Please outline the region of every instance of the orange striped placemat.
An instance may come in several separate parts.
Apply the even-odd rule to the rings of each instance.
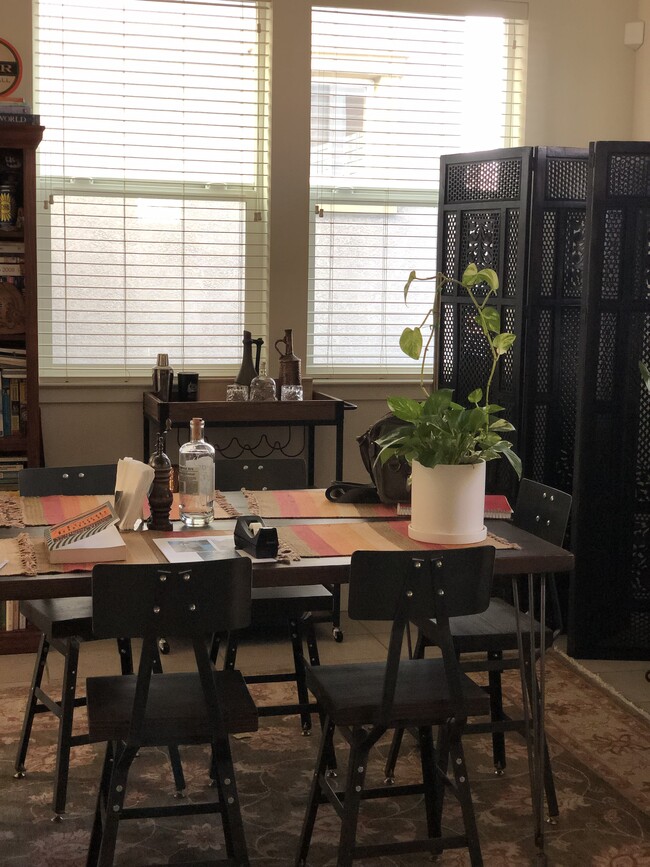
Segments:
[[[277,529],[281,546],[300,558],[338,556],[351,556],[356,550],[410,550],[443,549],[450,546],[415,541],[408,536],[408,521],[391,521],[389,522],[318,524],[284,527]],[[477,547],[483,545],[491,545],[499,549],[519,549],[518,545],[489,533],[486,540],[468,545],[461,545],[453,547]]]
[[[329,501],[325,495],[325,489],[299,489],[301,490],[243,491],[251,513],[266,518],[323,518],[327,519],[348,518],[397,518],[397,505],[375,504],[338,503]]]
[[[2,492],[0,496],[0,526],[11,527],[40,526],[50,526],[74,517],[100,505],[108,500],[113,503],[113,495],[89,495],[79,496],[59,495],[44,497],[22,497],[16,492]],[[214,510],[215,520],[235,517],[239,512],[233,512],[232,507],[219,496],[215,498]],[[170,514],[171,521],[179,520],[179,500],[176,492]],[[146,518],[149,513],[148,503],[145,499],[143,506],[143,514]]]

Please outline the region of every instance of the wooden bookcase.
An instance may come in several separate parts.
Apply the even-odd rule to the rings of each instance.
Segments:
[[[36,253],[36,150],[42,138],[44,128],[34,124],[10,122],[0,124],[0,281],[0,376],[6,391],[13,380],[18,400],[17,411],[6,414],[14,416],[14,425],[6,417],[0,442],[0,490],[17,489],[17,480],[8,467],[39,466],[42,462],[42,443],[39,405]],[[15,602],[0,602],[0,653],[23,652],[35,649],[39,634],[31,629],[6,629],[18,618]],[[15,351],[17,356],[24,356],[24,377],[4,376],[2,370],[19,370],[20,357],[13,366],[7,360],[7,354]]]

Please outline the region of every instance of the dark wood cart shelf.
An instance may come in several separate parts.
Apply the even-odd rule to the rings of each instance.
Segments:
[[[356,409],[356,405],[320,392],[314,392],[312,399],[302,401],[240,402],[212,401],[163,402],[152,393],[143,394],[144,436],[143,460],[147,461],[151,452],[151,424],[156,434],[164,431],[168,423],[171,428],[188,427],[192,417],[204,418],[206,428],[253,427],[265,427],[284,426],[305,428],[308,434],[307,449],[308,485],[314,485],[315,451],[315,427],[331,426],[336,428],[335,479],[342,479],[344,411]]]

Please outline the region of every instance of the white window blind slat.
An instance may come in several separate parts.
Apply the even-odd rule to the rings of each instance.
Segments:
[[[404,327],[419,324],[432,303],[431,285],[413,284],[406,306],[402,290],[410,270],[433,275],[436,265],[437,209],[440,156],[449,153],[518,145],[522,120],[521,98],[525,68],[525,22],[494,18],[457,17],[372,10],[314,7],[312,17],[311,216],[310,242],[311,252],[308,352],[308,372],[318,376],[370,373],[418,373],[420,365],[399,352],[399,337]]]
[[[39,213],[39,313],[41,376],[46,377],[124,377],[148,375],[158,352],[167,352],[175,369],[197,368],[204,373],[231,373],[240,363],[242,329],[265,335],[268,313],[268,4],[251,0],[153,0],[102,0],[102,5],[58,0],[37,0],[35,7],[35,106],[46,130],[39,154],[39,195],[49,205]]]

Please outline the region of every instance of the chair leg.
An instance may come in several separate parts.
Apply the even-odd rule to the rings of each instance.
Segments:
[[[110,777],[107,783],[103,827],[98,856],[97,867],[112,867],[114,859],[120,815],[125,800],[127,781],[130,767],[137,753],[134,748],[121,748],[114,744],[114,755]]]
[[[488,674],[488,680],[490,704],[490,714],[492,722],[499,722],[504,719],[501,674],[499,670],[490,670]],[[505,732],[495,732],[492,735],[493,762],[497,775],[502,774],[506,766]],[[502,651],[490,651],[487,655],[488,661],[501,661],[503,657]]]
[[[291,618],[289,622],[289,628],[292,647],[297,694],[299,703],[304,706],[308,705],[309,697],[306,682],[306,676],[303,658],[303,636],[302,629],[303,625],[299,618]],[[311,715],[307,709],[300,712],[301,726],[303,735],[310,735],[312,726]]]
[[[544,738],[544,784],[545,794],[549,816],[552,820],[559,816],[559,808],[548,747],[546,738]],[[531,678],[535,676],[534,668],[530,666],[530,655],[526,653],[526,668],[527,676],[526,680],[529,700],[532,704],[532,687]],[[540,712],[538,708],[537,712]]]
[[[37,705],[36,690],[40,688],[49,650],[49,643],[46,636],[42,633],[36,659],[26,706],[22,730],[15,762],[15,779],[23,778],[25,774],[25,762],[35,714]]]
[[[361,749],[359,743],[354,743],[354,737],[350,749],[342,819],[337,862],[337,867],[350,867],[353,863],[359,812],[366,772],[368,755],[368,748]],[[356,737],[360,737],[357,732]]]
[[[431,727],[418,728],[422,776],[424,788],[424,796],[427,830],[429,838],[441,837],[441,827],[436,807],[437,788],[436,783],[437,774],[436,769],[436,760]]]
[[[306,862],[320,801],[321,791],[321,778],[325,775],[327,768],[328,755],[333,754],[333,739],[335,727],[331,721],[326,717],[323,722],[321,739],[306,810],[300,835],[295,867],[304,867]]]
[[[73,637],[66,641],[66,650],[61,702],[61,717],[59,723],[53,801],[53,810],[57,819],[65,812],[71,743],[73,718],[75,703],[79,653],[79,642],[77,638]]]
[[[384,770],[385,783],[390,784],[394,783],[395,769],[403,738],[404,732],[404,728],[396,728],[394,731]],[[424,659],[425,648],[429,645],[420,631],[412,654],[412,659]]]
[[[483,863],[476,821],[462,743],[459,737],[453,736],[450,743],[450,754],[456,786],[457,795],[461,808],[471,867],[482,867]]]
[[[328,588],[332,593],[332,623],[333,625],[332,632],[334,639],[337,643],[341,643],[343,641],[344,635],[340,625],[341,617],[341,588],[339,584],[328,585]]]
[[[109,783],[112,770],[113,760],[113,747],[112,742],[108,742],[106,747],[105,754],[96,801],[96,807],[87,856],[86,867],[97,867],[103,831],[103,812],[106,801]]]
[[[235,779],[235,775],[228,736],[214,742],[212,751],[213,761],[220,801],[222,822],[228,855],[235,860],[238,867],[248,867],[249,863],[239,799]]]

